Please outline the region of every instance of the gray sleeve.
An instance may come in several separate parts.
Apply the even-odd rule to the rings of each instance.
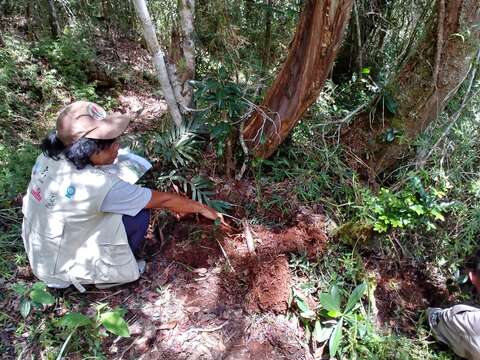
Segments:
[[[134,216],[145,207],[150,200],[152,195],[152,193],[150,189],[135,185],[130,184],[124,181],[118,181],[109,191],[105,197],[100,208],[101,212],[108,212],[121,214],[125,215]]]

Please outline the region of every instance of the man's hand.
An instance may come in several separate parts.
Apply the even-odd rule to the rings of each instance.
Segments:
[[[220,213],[209,207],[205,206],[203,210],[199,213],[203,216],[208,219],[213,221],[220,220],[220,227],[224,230],[228,231],[232,230],[231,226],[225,221],[223,215]]]
[[[188,214],[197,213],[212,221],[218,220],[219,218],[222,230],[231,230],[231,228],[225,221],[222,214],[207,206],[201,204],[186,197],[171,193],[163,193],[153,190],[152,191],[152,197],[148,204],[147,202],[146,208],[164,208],[173,212],[178,219]]]

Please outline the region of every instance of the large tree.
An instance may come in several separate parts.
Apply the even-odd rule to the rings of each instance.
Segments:
[[[438,0],[427,27],[424,38],[374,104],[374,108],[359,114],[344,132],[342,141],[351,156],[351,164],[364,175],[372,180],[378,175],[394,167],[405,155],[411,144],[426,127],[439,116],[446,104],[456,92],[467,75],[476,52],[480,46],[480,2],[476,0]]]
[[[341,42],[346,25],[349,19],[352,4],[352,0],[307,0],[290,47],[288,56],[262,103],[245,123],[242,134],[246,144],[256,156],[269,157],[286,138],[308,108],[317,98],[332,67],[334,59]]]

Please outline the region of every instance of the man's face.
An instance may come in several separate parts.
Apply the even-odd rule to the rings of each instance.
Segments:
[[[469,278],[472,284],[473,284],[479,294],[480,292],[480,275],[475,272],[471,271],[469,273]]]
[[[113,163],[117,156],[120,145],[117,141],[108,147],[97,153],[92,155],[90,159],[93,165],[108,165]]]

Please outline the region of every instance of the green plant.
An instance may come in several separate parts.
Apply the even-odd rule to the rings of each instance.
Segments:
[[[100,304],[95,307],[96,312],[95,315],[90,317],[78,312],[69,312],[56,321],[55,325],[59,328],[67,331],[68,335],[65,339],[58,353],[57,360],[63,357],[68,345],[74,352],[86,347],[93,350],[99,352],[101,344],[101,339],[106,336],[105,330],[117,336],[126,337],[130,336],[128,325],[124,318],[126,310],[118,308],[112,310],[108,309],[107,304]]]
[[[321,308],[315,311],[310,308],[303,295],[294,289],[292,293],[292,298],[299,311],[299,316],[303,321],[314,340],[320,344],[328,340],[329,352],[330,356],[334,357],[339,350],[342,343],[342,335],[345,326],[356,329],[353,336],[361,338],[365,336],[366,332],[366,319],[365,315],[357,311],[360,305],[360,301],[364,294],[367,288],[366,284],[361,284],[356,287],[349,296],[347,301],[342,311],[342,298],[339,287],[333,285],[329,293],[321,293],[319,297]]]
[[[46,285],[42,282],[37,282],[30,287],[29,287],[23,283],[17,283],[12,286],[12,290],[20,296],[19,309],[20,314],[25,318],[30,314],[32,308],[41,308],[45,305],[50,305],[54,304],[55,300],[53,296],[46,290]]]
[[[420,225],[426,227],[427,231],[435,229],[434,221],[445,221],[444,213],[453,203],[440,200],[445,197],[447,189],[433,186],[427,189],[423,185],[421,179],[417,176],[413,176],[409,178],[404,189],[394,192],[386,188],[382,188],[377,195],[368,197],[366,205],[371,212],[370,218],[373,223],[373,230],[381,234],[392,228],[399,228],[412,229]]]
[[[190,195],[191,199],[211,207],[220,212],[224,212],[231,208],[231,204],[225,201],[213,199],[211,197],[214,193],[212,190],[213,186],[212,182],[200,176],[195,176],[189,179],[179,174],[176,170],[172,170],[171,172],[162,174],[157,177],[156,184],[160,189],[167,189],[172,188],[178,192],[182,192]]]
[[[169,130],[154,136],[149,140],[148,150],[151,155],[158,158],[164,162],[164,167],[168,167],[170,165],[177,169],[186,166],[195,162],[199,152],[198,148],[200,144],[200,139],[199,137],[201,124],[199,122],[189,121],[178,127],[176,126],[171,126]]]

